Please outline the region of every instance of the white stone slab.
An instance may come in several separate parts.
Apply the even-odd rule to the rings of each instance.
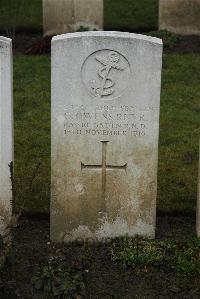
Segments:
[[[160,95],[161,75],[162,43],[160,39],[134,34],[115,32],[86,32],[58,36],[52,39],[52,187],[51,210],[51,240],[56,241],[70,241],[82,238],[92,238],[100,241],[107,237],[132,236],[139,235],[153,238],[155,234],[158,148]]]
[[[200,35],[200,0],[159,0],[159,29],[165,29],[172,32],[179,34],[188,35]]]
[[[197,237],[199,237],[200,239],[200,141],[199,143],[199,162],[198,177],[198,187],[197,202],[197,208],[196,221],[196,225]]]
[[[80,29],[80,27],[88,28],[90,30],[94,30],[94,29],[98,30],[103,28],[103,0],[43,0],[43,23],[44,35],[52,35],[59,34],[76,31]]]
[[[10,221],[12,210],[11,202],[12,200],[12,190],[10,176],[10,170],[9,166],[13,159],[13,116],[12,109],[13,111],[12,77],[12,43],[11,39],[0,37],[0,234],[4,236],[7,226]]]

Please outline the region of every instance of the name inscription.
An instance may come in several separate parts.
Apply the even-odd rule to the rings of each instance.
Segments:
[[[98,105],[94,107],[87,106],[83,105],[70,105],[65,107],[64,112],[64,135],[89,135],[93,136],[97,135],[108,136],[126,136],[128,135],[138,137],[147,135],[149,128],[149,113],[156,108],[150,107],[141,110],[136,107],[132,106],[120,106]]]

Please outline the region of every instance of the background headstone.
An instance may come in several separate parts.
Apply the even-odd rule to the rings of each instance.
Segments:
[[[81,27],[85,29],[94,30],[94,29],[98,30],[103,28],[103,0],[43,0],[43,19],[44,35],[52,35],[64,33],[69,32],[73,32],[79,30]]]
[[[199,162],[198,177],[198,187],[197,202],[197,209],[196,224],[197,235],[200,239],[200,141],[199,143]]]
[[[200,35],[200,0],[159,0],[159,29],[165,29],[172,32],[179,34],[188,35]]]
[[[107,237],[117,237],[125,235],[140,235],[153,238],[155,234],[158,148],[160,95],[161,75],[162,43],[160,39],[135,34],[108,32],[90,32],[69,34],[55,37],[52,41],[52,188],[51,211],[51,237],[53,241],[71,241],[80,238],[90,238],[101,240]]]
[[[12,190],[10,167],[13,160],[13,115],[12,111],[13,107],[12,80],[12,43],[11,39],[0,37],[0,234],[4,236],[8,223],[10,222],[12,211]]]

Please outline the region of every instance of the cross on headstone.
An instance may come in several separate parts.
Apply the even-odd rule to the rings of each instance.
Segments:
[[[101,210],[105,212],[106,208],[105,204],[106,194],[106,171],[109,170],[113,169],[124,170],[126,171],[127,167],[127,163],[121,166],[119,166],[111,165],[107,164],[107,144],[110,142],[108,141],[101,141],[102,145],[102,161],[101,165],[88,165],[81,162],[81,169],[101,169],[102,171],[102,208]]]

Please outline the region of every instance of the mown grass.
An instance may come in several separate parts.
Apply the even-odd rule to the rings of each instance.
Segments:
[[[0,31],[11,34],[15,31],[38,32],[42,32],[42,0],[0,0]]]
[[[200,63],[200,55],[175,55],[164,55],[163,68],[161,102],[160,134],[159,151],[158,191],[158,205],[159,209],[166,211],[176,210],[189,212],[196,209],[197,177],[198,143],[200,132],[200,71],[199,67]]]
[[[105,29],[120,30],[129,30],[134,31],[151,30],[157,28],[158,18],[158,0],[104,0],[104,17]],[[0,32],[13,32],[14,28],[16,31],[37,32],[42,32],[42,0],[0,0]]]
[[[14,58],[14,95],[15,137],[15,175],[16,179],[15,186],[17,199],[16,202],[21,205],[26,201],[26,209],[32,212],[37,211],[49,211],[49,195],[50,173],[50,57],[46,56],[29,57],[23,56],[19,56]]]
[[[158,0],[104,0],[104,13],[105,29],[119,30],[136,31],[149,31],[155,29],[157,29],[158,25]]]
[[[194,213],[196,205],[197,189],[198,141],[200,132],[200,55],[196,54],[179,55],[171,54],[165,54],[163,61],[160,130],[159,155],[158,188],[158,210],[166,212],[171,211]],[[15,56],[14,61],[14,101],[15,151],[16,203],[19,208],[25,200],[25,209],[30,212],[44,212],[49,211],[50,187],[50,56]]]

